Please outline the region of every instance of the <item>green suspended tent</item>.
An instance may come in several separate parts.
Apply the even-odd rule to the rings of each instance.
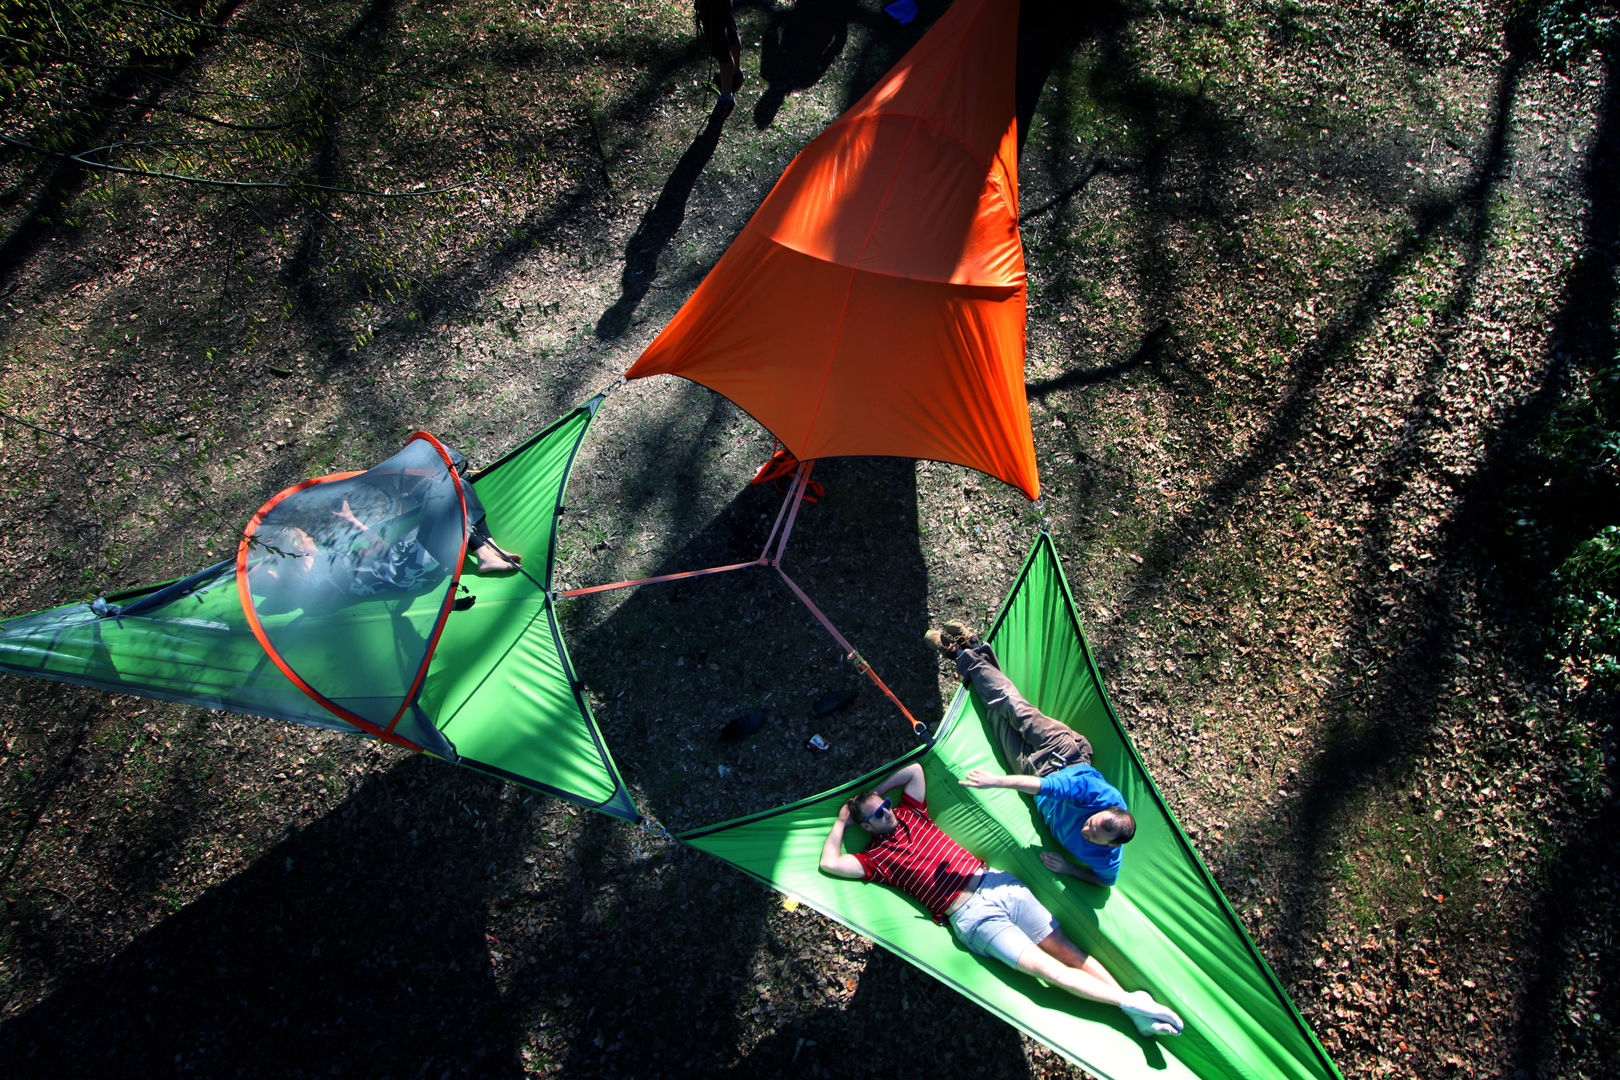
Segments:
[[[1106,697],[1050,539],[1041,533],[989,637],[1006,672],[1031,702],[1084,734],[1094,745],[1094,763],[1125,797],[1139,825],[1118,883],[1110,891],[1055,876],[1041,865],[1039,852],[1055,846],[1031,800],[1007,789],[973,790],[955,782],[974,767],[1005,773],[981,706],[965,688],[956,696],[937,741],[844,787],[783,807],[678,836],[882,945],[1099,1076],[1121,1080],[1145,1076],[1281,1080],[1339,1077],[1338,1072],[1243,929],[1147,773]],[[1185,1018],[1182,1036],[1144,1041],[1118,1009],[1086,1002],[966,951],[917,904],[896,890],[832,877],[819,872],[820,850],[842,801],[916,758],[925,765],[930,813],[946,832],[991,865],[1015,873],[1033,888],[1077,943],[1098,957],[1127,989],[1146,988]]]
[[[459,477],[448,451],[422,432],[389,461],[362,473],[338,474],[298,485],[274,497],[245,528],[237,556],[177,582],[0,622],[0,670],[121,692],[365,734],[423,751],[631,820],[639,817],[585,702],[556,624],[550,579],[556,524],[572,460],[601,403],[598,396],[540,433],[469,483]],[[454,611],[470,524],[466,505],[476,498],[505,546],[530,553],[545,579],[525,573],[473,578],[473,605]]]

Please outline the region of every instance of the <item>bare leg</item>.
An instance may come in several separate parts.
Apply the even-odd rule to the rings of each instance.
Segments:
[[[1126,992],[1100,962],[1077,947],[1059,928],[1034,947],[1027,949],[1019,958],[1018,967],[1078,997],[1120,1007],[1133,1022],[1142,1036],[1172,1036],[1181,1034],[1183,1023],[1173,1011],[1156,1002],[1147,991]]]
[[[721,76],[726,93],[733,93],[740,88],[742,81],[742,71],[740,63],[740,39],[734,36],[731,41],[728,55]]]
[[[1056,930],[1037,945],[1025,950],[1018,960],[1018,967],[1078,997],[1117,1006],[1124,1000],[1125,992],[1100,963],[1077,948],[1060,930]]]

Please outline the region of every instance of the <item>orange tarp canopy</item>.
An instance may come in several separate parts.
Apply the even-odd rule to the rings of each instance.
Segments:
[[[801,459],[870,454],[945,460],[981,470],[1036,498],[1040,491],[1024,386],[1025,267],[1018,231],[1015,93],[1018,0],[959,0],[884,79],[797,156],[743,231],[698,289],[627,373],[630,378],[666,373],[683,376],[721,393],[751,414]]]

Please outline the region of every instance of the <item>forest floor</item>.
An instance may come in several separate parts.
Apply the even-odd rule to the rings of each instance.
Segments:
[[[1049,526],[1114,704],[1152,776],[1280,981],[1346,1077],[1613,1077],[1620,1057],[1620,956],[1613,884],[1620,865],[1612,685],[1548,606],[1559,564],[1614,508],[1570,495],[1545,453],[1547,426],[1582,389],[1576,351],[1613,338],[1618,64],[1604,55],[1549,67],[1498,5],[1194,2],[1024,6],[1020,61],[1020,202],[1029,278],[1027,387]],[[871,86],[945,8],[933,0],[905,27],[865,0],[739,5],[747,82],[732,113],[712,113],[711,68],[676,0],[246,3],[199,58],[147,85],[123,165],[234,180],[297,178],[381,195],[216,187],[86,169],[10,149],[0,163],[0,611],[10,616],[181,575],[222,557],[262,501],[298,479],[379,462],[421,427],[485,464],[619,378],[715,262],[797,150]],[[10,676],[0,678],[0,1050],[8,1075],[745,1076],[1068,1076],[1077,1069],[899,959],[697,851],[525,789],[351,736]],[[563,630],[598,721],[639,806],[672,828],[705,824],[824,790],[906,752],[914,736],[791,597],[745,574],[567,602]],[[1017,492],[955,465],[853,458],[817,464],[828,495],[800,515],[788,557],[796,578],[922,720],[938,720],[956,684],[921,638],[941,618],[991,621],[1037,533],[1039,516]],[[700,386],[656,377],[611,393],[574,468],[556,566],[565,587],[755,556],[779,497],[747,482],[773,441],[750,417]],[[717,745],[720,725],[755,707],[769,720],[748,742]],[[816,718],[817,697],[854,687],[851,707]]]

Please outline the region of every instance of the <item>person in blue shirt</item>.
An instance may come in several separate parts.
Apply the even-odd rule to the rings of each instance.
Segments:
[[[1000,668],[992,648],[960,623],[948,622],[926,634],[928,643],[952,660],[962,678],[983,701],[1005,760],[1020,771],[1002,776],[975,768],[959,783],[970,788],[1011,788],[1035,797],[1036,806],[1057,841],[1076,862],[1056,851],[1042,852],[1042,861],[1049,870],[1107,888],[1117,881],[1121,863],[1121,847],[1135,836],[1135,822],[1121,794],[1090,764],[1092,748],[1088,740],[1068,726],[1046,715],[1026,700]]]

